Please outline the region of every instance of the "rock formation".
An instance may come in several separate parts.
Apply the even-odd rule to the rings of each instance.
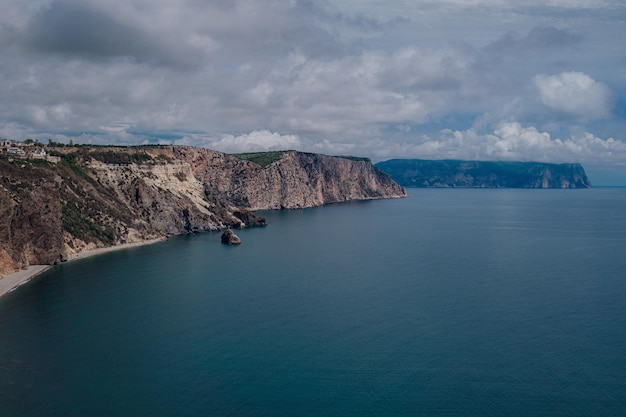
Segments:
[[[259,164],[253,158],[239,157],[201,148],[168,146],[122,147],[79,147],[48,147],[47,151],[61,158],[57,164],[36,160],[29,161],[13,160],[0,154],[0,276],[30,264],[51,264],[83,250],[139,241],[176,234],[265,225],[265,220],[252,212],[264,209],[301,208],[352,200],[404,197],[405,191],[366,159],[327,156],[291,151],[272,153],[271,162]],[[265,158],[266,154],[253,154]]]
[[[590,188],[591,184],[582,166],[576,163],[568,164],[558,164],[534,162],[505,162],[483,161],[441,160],[395,159],[375,164],[378,168],[390,175],[399,184],[406,187],[441,187],[490,188]]]
[[[263,167],[255,162],[200,148],[178,147],[173,149],[177,158],[190,164],[194,176],[206,185],[205,191],[212,199],[219,200],[226,199],[238,207],[253,210],[290,208],[303,208],[353,200],[361,200],[405,196],[404,190],[386,175],[377,169],[367,159],[338,157],[292,151],[280,152],[275,161]]]
[[[235,234],[232,229],[226,229],[221,236],[221,243],[231,245],[236,245],[241,244],[241,240],[240,237]]]

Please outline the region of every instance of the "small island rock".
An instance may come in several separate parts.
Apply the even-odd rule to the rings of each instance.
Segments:
[[[241,239],[230,229],[227,229],[221,236],[221,241],[223,244],[236,245],[241,243]]]

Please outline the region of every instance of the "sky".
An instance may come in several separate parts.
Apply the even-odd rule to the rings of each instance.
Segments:
[[[395,158],[509,160],[583,163],[594,184],[626,186],[626,1],[615,0],[233,0],[0,0],[0,136],[4,138],[99,144],[135,145],[157,143],[195,145],[229,153],[292,149],[336,155],[364,156],[376,161]]]

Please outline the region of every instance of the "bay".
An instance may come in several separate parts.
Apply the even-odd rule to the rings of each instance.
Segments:
[[[458,190],[410,189],[406,199],[351,203],[304,210],[265,212],[269,227],[237,231],[244,244],[234,247],[221,245],[217,233],[176,237],[162,243],[101,255],[56,267],[0,300],[0,416],[391,416],[613,416],[626,414],[626,189],[597,189],[581,190]]]

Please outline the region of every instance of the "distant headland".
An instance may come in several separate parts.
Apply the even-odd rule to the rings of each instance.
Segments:
[[[565,163],[561,164],[537,162],[480,161],[450,160],[392,159],[384,162],[377,163],[376,167],[387,173],[400,185],[406,187],[435,188],[571,188],[590,188],[591,184],[581,164],[575,163]]]

